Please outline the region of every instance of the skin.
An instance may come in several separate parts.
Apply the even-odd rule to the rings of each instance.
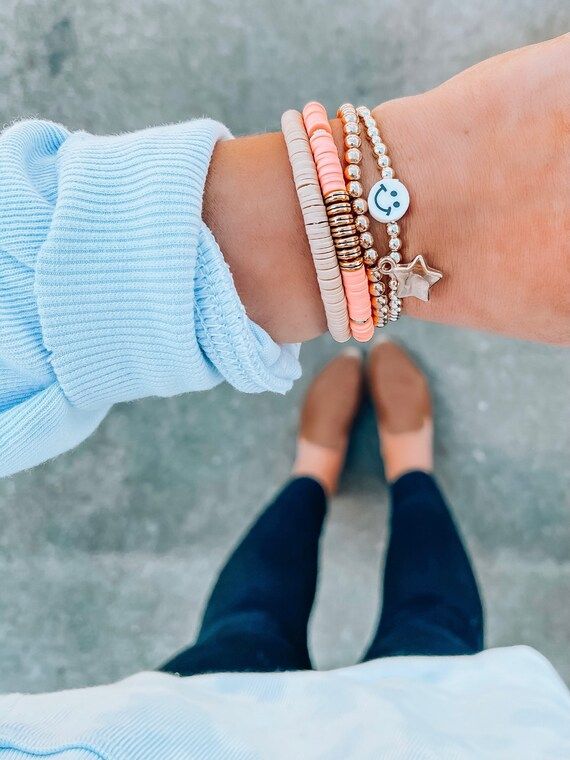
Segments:
[[[421,319],[488,330],[520,338],[556,344],[570,344],[570,34],[488,59],[426,93],[388,102],[373,109],[397,174],[410,190],[411,206],[400,222],[404,261],[423,252],[429,265],[444,272],[444,279],[433,287],[429,304],[405,298],[403,313]],[[326,331],[325,319],[283,139],[279,132],[221,142],[215,150],[204,199],[204,218],[222,248],[249,316],[280,342],[305,341]],[[363,185],[367,189],[380,177],[369,149],[364,148]],[[386,250],[387,238],[384,226],[374,222],[372,228],[378,250]],[[338,148],[342,151],[342,135],[339,122],[331,121]]]

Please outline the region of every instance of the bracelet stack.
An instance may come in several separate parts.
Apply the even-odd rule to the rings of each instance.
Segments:
[[[399,318],[402,308],[402,299],[411,295],[427,302],[430,287],[443,277],[441,273],[427,266],[423,256],[418,255],[408,264],[402,264],[400,229],[398,222],[408,209],[410,200],[406,187],[396,176],[375,119],[367,107],[344,104],[337,111],[343,127],[343,165],[335,144],[326,111],[320,103],[310,102],[301,113],[289,111],[283,115],[282,126],[320,290],[331,335],[338,341],[345,341],[351,336],[362,343],[371,339],[375,326],[381,328]],[[365,143],[372,151],[381,176],[364,199],[361,168]],[[377,221],[385,224],[388,235],[388,251],[383,255],[378,254],[368,214]]]
[[[350,203],[351,183],[346,181],[340,159],[332,136],[332,132],[326,111],[321,104],[313,102],[306,105],[302,114],[310,145],[315,163],[340,270],[348,307],[350,334],[359,341],[367,341],[373,336],[374,328],[366,277],[363,266],[362,252]]]

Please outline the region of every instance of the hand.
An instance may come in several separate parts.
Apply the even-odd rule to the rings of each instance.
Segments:
[[[570,342],[570,34],[559,38],[494,57],[466,71],[428,93],[387,103],[374,110],[399,177],[408,185],[413,203],[401,223],[406,259],[423,252],[431,265],[445,273],[444,279],[433,288],[429,305],[408,297],[404,303],[404,312],[425,319],[491,330],[528,339],[561,344]]]
[[[468,70],[427,93],[384,103],[374,111],[397,173],[411,192],[411,206],[401,222],[404,258],[408,261],[417,253],[424,253],[429,264],[444,273],[444,279],[432,288],[429,304],[406,298],[403,313],[423,319],[489,330],[528,339],[561,344],[570,342],[570,207],[570,34],[557,39],[497,56]],[[204,218],[219,242],[249,316],[280,342],[308,340],[325,330],[324,315],[282,135],[274,133],[220,143],[215,151],[204,200]],[[366,188],[379,178],[370,151],[364,151],[363,177]],[[388,242],[384,226],[373,227],[377,248]],[[339,122],[333,119],[333,131],[340,149],[343,142]]]

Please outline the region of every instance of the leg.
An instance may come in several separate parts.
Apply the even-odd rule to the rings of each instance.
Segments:
[[[368,369],[368,381],[377,416],[386,476],[391,485],[391,534],[385,562],[383,605],[379,625],[365,659],[401,654],[447,655],[474,653],[483,647],[483,613],[477,586],[469,560],[449,510],[431,474],[433,466],[432,439],[433,424],[429,388],[425,377],[402,349],[393,343],[385,342],[376,346],[371,353]]]
[[[326,509],[326,497],[323,488],[312,478],[298,478],[291,481],[257,520],[230,557],[220,574],[210,597],[195,645],[179,654],[160,669],[166,672],[174,672],[184,676],[208,672],[270,671],[307,669],[311,667],[307,646],[307,627],[316,587],[319,539]]]
[[[307,627],[316,588],[319,538],[326,510],[326,495],[335,490],[344,462],[350,428],[359,403],[362,380],[360,355],[353,350],[337,356],[315,378],[309,388],[303,407],[292,480],[257,521],[232,555],[221,573],[208,603],[196,644],[163,666],[162,670],[187,675],[207,672],[296,670],[311,668],[307,644]]]
[[[417,471],[404,474],[391,487],[391,534],[385,562],[382,611],[378,628],[364,659],[368,660],[389,655],[447,655],[472,654],[483,649],[483,612],[476,581],[467,555],[449,510],[433,478],[427,473]]]

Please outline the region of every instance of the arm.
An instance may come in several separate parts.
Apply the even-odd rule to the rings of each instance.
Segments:
[[[374,110],[397,171],[410,190],[412,202],[401,228],[408,253],[426,253],[430,264],[446,274],[427,305],[407,298],[403,314],[450,324],[486,329],[522,338],[562,344],[570,342],[570,203],[570,34],[560,38],[497,56],[468,70],[428,93],[385,103]],[[249,316],[279,341],[307,340],[324,331],[326,325],[282,137],[274,133],[217,144],[206,188],[204,218],[222,248]],[[368,188],[377,177],[367,150],[363,181]],[[374,228],[376,240],[386,240],[384,231]],[[332,123],[340,147],[339,126]]]
[[[230,136],[220,123],[203,120],[108,137],[69,132],[56,124],[35,120],[15,124],[0,135],[0,477],[31,467],[76,446],[96,428],[114,403],[152,395],[170,396],[187,391],[209,389],[225,379],[243,392],[286,391],[300,374],[296,347],[276,345],[269,336],[247,318],[220,249],[201,218],[202,197],[211,154],[216,141]]]
[[[283,141],[278,133],[224,142],[229,133],[221,125],[206,120],[108,137],[74,133],[48,122],[34,121],[13,125],[0,138],[0,477],[40,463],[78,444],[94,430],[113,403],[151,395],[167,395],[210,388],[225,379],[244,392],[286,391],[300,374],[296,347],[286,344],[311,338],[324,330],[324,319]],[[399,174],[411,190],[412,206],[402,225],[407,250],[426,253],[431,263],[446,274],[428,306],[406,302],[407,313],[447,323],[485,328],[531,339],[562,343],[570,341],[568,247],[570,37],[565,37],[488,60],[429,93],[380,105],[375,111]],[[364,167],[366,185],[375,177],[371,165]],[[340,147],[339,126],[333,124]]]

